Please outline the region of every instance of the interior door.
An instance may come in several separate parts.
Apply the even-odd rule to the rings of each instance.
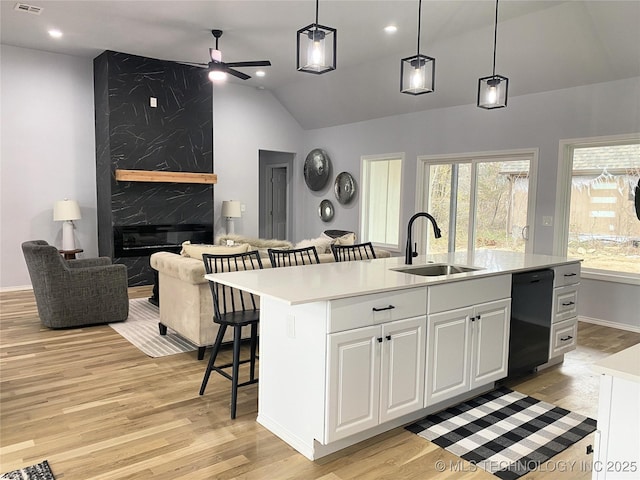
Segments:
[[[268,238],[287,239],[287,167],[276,167],[271,169],[271,197],[270,201],[271,213],[271,224],[270,229],[272,235]]]

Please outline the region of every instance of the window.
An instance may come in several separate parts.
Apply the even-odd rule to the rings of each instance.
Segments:
[[[534,188],[531,184],[535,171],[537,150],[495,152],[461,155],[430,157],[420,157],[418,170],[419,178],[417,208],[431,213],[438,223],[443,235],[442,239],[435,240],[432,235],[418,230],[417,235],[420,250],[430,254],[481,249],[495,249],[521,252],[530,251],[531,224]]]
[[[640,274],[640,222],[635,211],[635,189],[640,178],[640,138],[633,136],[623,136],[592,139],[569,140],[561,143],[561,153],[557,218],[564,220],[556,239],[556,252],[583,259],[582,268],[589,271],[611,274]]]
[[[402,172],[403,154],[394,154],[379,156],[366,156],[361,158],[361,217],[360,222],[361,228],[360,237],[363,242],[369,241],[378,246],[390,249],[399,249],[400,229],[400,217],[402,182]]]

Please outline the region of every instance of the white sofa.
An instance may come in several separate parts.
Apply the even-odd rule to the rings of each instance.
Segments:
[[[202,250],[199,245],[183,246],[183,252],[179,254],[168,252],[158,252],[151,255],[150,260],[151,267],[158,272],[158,278],[160,313],[160,331],[166,331],[167,327],[198,346],[198,359],[203,359],[206,347],[214,343],[218,327],[213,321],[212,297],[208,281],[204,278],[205,270],[201,256]],[[216,248],[208,249],[212,253],[222,253],[227,250],[219,244],[225,245],[227,240],[235,242],[233,246],[229,248],[228,253],[238,253],[232,249],[243,244],[249,244],[251,249],[259,249],[263,268],[271,268],[271,264],[264,244],[269,243],[271,248],[293,248],[292,243],[285,241],[279,241],[279,246],[271,240],[253,239],[236,235],[216,238]],[[334,239],[329,239],[324,242],[320,238],[299,242],[296,247],[315,243],[321,263],[333,262],[334,258],[329,246]],[[388,257],[391,253],[376,248],[376,257]],[[352,239],[338,239],[337,243],[346,244],[355,240],[355,234]],[[231,341],[233,332],[230,328],[224,341]],[[188,256],[188,249],[194,256]],[[325,243],[327,247],[323,250]]]

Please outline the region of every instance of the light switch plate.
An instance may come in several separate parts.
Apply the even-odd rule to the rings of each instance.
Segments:
[[[150,107],[155,108],[157,107],[157,98],[155,97],[150,97]]]

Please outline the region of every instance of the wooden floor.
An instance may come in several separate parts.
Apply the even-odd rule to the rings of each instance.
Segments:
[[[255,422],[257,411],[257,386],[240,388],[237,420],[229,419],[230,382],[214,373],[204,396],[197,395],[206,363],[197,361],[195,352],[154,359],[143,354],[108,326],[52,331],[40,325],[31,292],[0,293],[1,436],[0,441],[0,473],[48,459],[57,479],[268,479],[341,480],[352,479],[493,479],[497,478],[460,460],[456,456],[400,428],[321,460],[312,463]],[[567,355],[563,364],[508,386],[526,394],[588,416],[596,418],[599,380],[589,367],[596,360],[640,342],[640,334],[580,323],[577,350]],[[585,454],[585,447],[593,442],[593,433],[554,458],[546,469],[528,474],[526,479],[589,479],[588,466],[593,457]],[[149,296],[149,290],[145,288],[131,291],[131,296]],[[445,472],[437,472],[438,460],[445,461]]]

